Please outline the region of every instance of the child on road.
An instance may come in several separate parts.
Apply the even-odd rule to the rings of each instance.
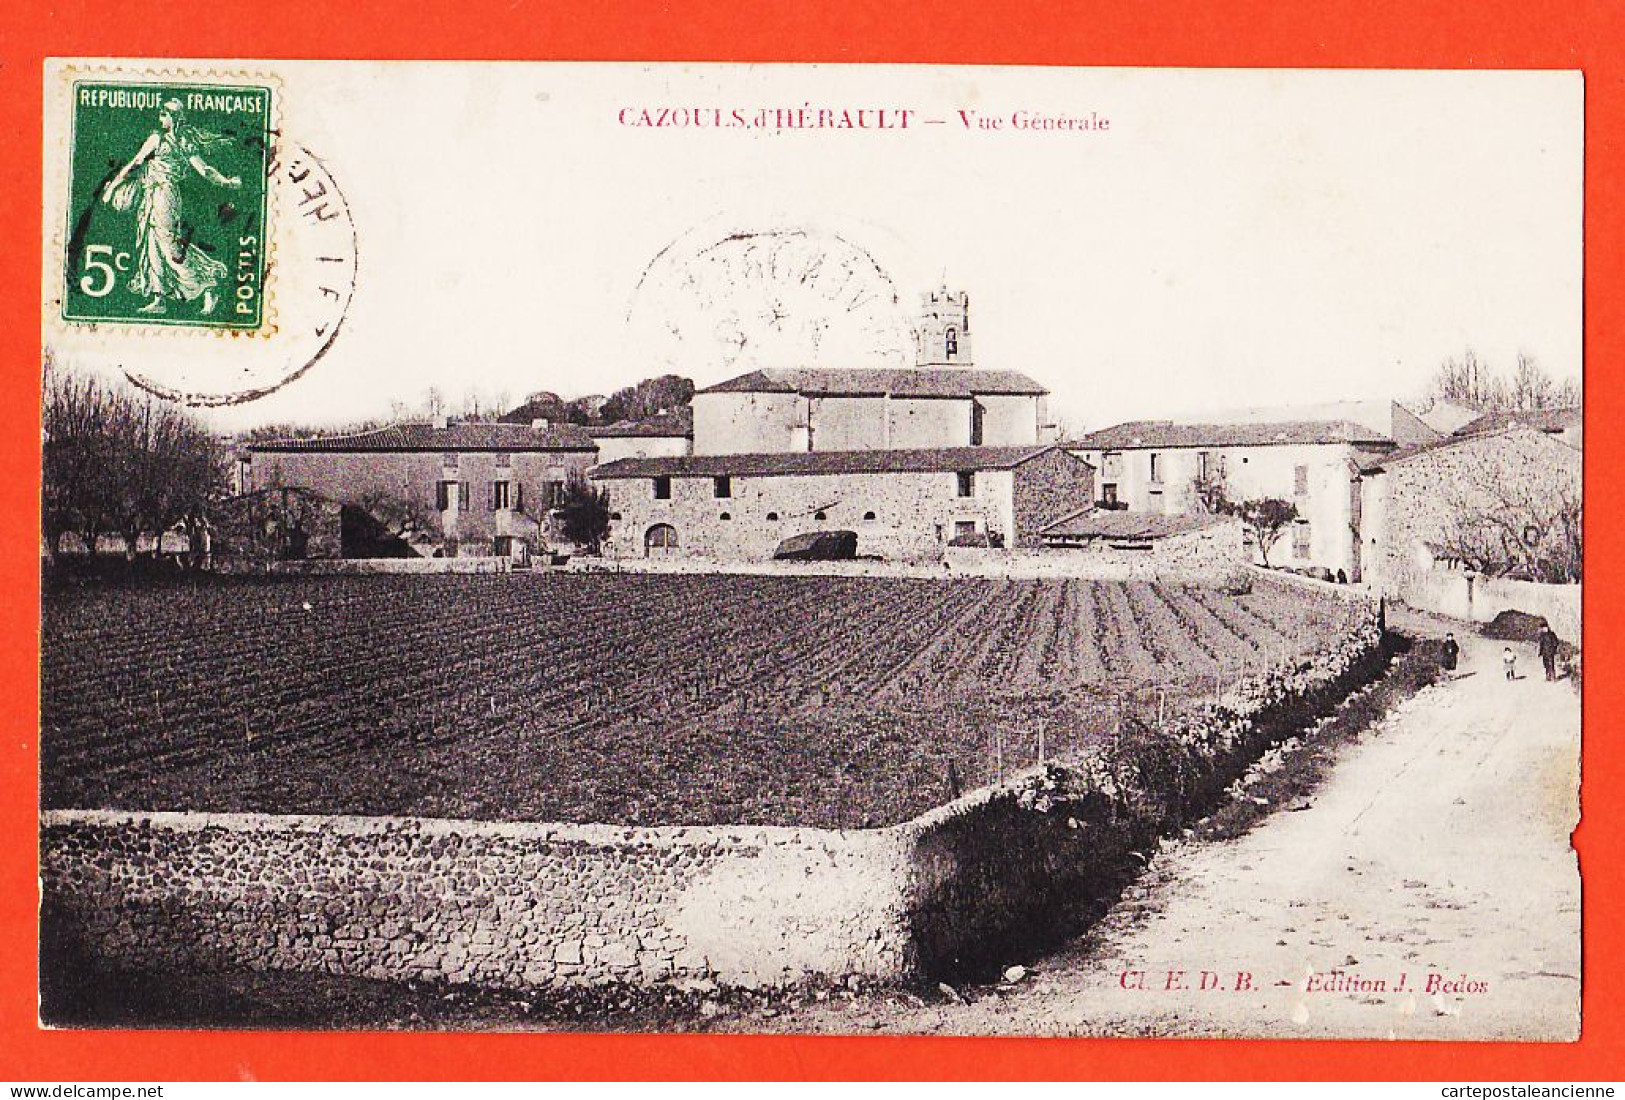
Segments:
[[[1508,646],[1503,649],[1502,659],[1505,672],[1505,678],[1510,681],[1516,678],[1515,672],[1516,656],[1512,648]]]

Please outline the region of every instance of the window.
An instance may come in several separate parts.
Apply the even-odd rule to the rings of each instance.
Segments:
[[[863,520],[867,522],[874,522],[877,518],[875,511],[866,511],[863,516]]]
[[[445,452],[442,457],[442,463],[444,467],[455,468],[459,465],[459,457],[457,452]]]
[[[561,505],[564,497],[564,482],[560,480],[548,480],[543,482],[542,488],[543,498],[543,507],[550,509]]]
[[[978,447],[984,443],[984,422],[985,410],[981,403],[972,399],[971,411],[970,444]]]
[[[957,475],[957,496],[962,497],[972,497],[975,492],[975,476],[974,471],[959,471]]]
[[[508,510],[511,506],[510,492],[512,488],[509,481],[493,481],[491,484],[490,505],[491,510],[495,511]]]
[[[443,480],[436,483],[436,505],[438,511],[447,511],[454,507],[468,509],[468,483],[464,481]]]
[[[774,512],[770,512],[766,514],[766,519],[771,522],[776,522],[780,519],[778,513]]]
[[[1153,452],[1149,456],[1149,479],[1152,484],[1160,483],[1162,472],[1162,466],[1160,454]]]
[[[621,521],[622,517],[621,513],[617,511],[610,512],[610,519],[617,522]]]
[[[1206,451],[1199,451],[1197,456],[1198,472],[1198,477],[1205,481],[1210,475],[1210,454]]]
[[[957,355],[958,351],[958,334],[957,329],[953,327],[946,328],[945,339],[945,349],[947,357],[953,357]]]
[[[962,520],[954,522],[954,534],[956,538],[964,537],[974,535],[976,530],[976,526],[974,521]]]
[[[498,452],[496,456],[496,465],[498,468],[505,469],[511,468],[512,462],[512,455],[507,452]]]
[[[732,517],[730,512],[722,512],[719,517],[720,520],[725,521],[730,521]]]
[[[1299,521],[1294,525],[1293,534],[1293,554],[1299,558],[1307,558],[1311,552],[1310,524],[1306,521]]]
[[[653,494],[655,500],[670,500],[672,494],[671,477],[662,475],[652,478]]]
[[[721,499],[727,499],[732,497],[731,477],[725,475],[713,477],[713,488],[714,498]]]
[[[1308,493],[1309,487],[1309,467],[1305,465],[1297,465],[1294,472],[1295,476],[1295,493],[1300,496]]]
[[[1108,506],[1115,507],[1118,502],[1118,486],[1114,483],[1107,483],[1102,486],[1102,500]]]
[[[823,521],[827,519],[827,513],[822,510],[816,512],[814,518],[819,521]]]

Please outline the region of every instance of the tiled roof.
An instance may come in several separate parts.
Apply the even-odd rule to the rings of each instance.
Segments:
[[[1014,468],[1041,454],[1056,449],[1052,444],[1036,444],[1012,447],[960,447],[948,448],[701,455],[620,459],[597,467],[590,475],[596,479],[672,476],[761,476],[944,472]]]
[[[678,437],[691,438],[693,434],[692,424],[686,418],[672,415],[652,417],[641,421],[624,421],[613,424],[589,426],[586,432],[593,438]]]
[[[486,422],[466,422],[440,427],[427,423],[405,423],[360,433],[293,439],[259,441],[249,444],[250,451],[380,452],[530,451],[594,451],[596,446],[583,427],[569,424],[554,424],[538,429],[527,425]]]
[[[1376,472],[1419,456],[1457,446],[1479,442],[1498,436],[1528,432],[1539,432],[1534,428],[1520,424],[1513,424],[1497,430],[1470,434],[1459,433],[1428,443],[1397,449],[1385,454],[1371,457],[1361,462],[1359,467],[1362,473]],[[1567,446],[1561,440],[1551,439],[1552,443]],[[1539,433],[1549,438],[1549,433]]]
[[[1040,533],[1045,537],[1087,539],[1151,540],[1200,529],[1226,522],[1229,517],[1206,514],[1165,514],[1103,509],[1086,509],[1048,525]]]
[[[1390,439],[1376,431],[1351,421],[1298,421],[1254,424],[1248,423],[1207,424],[1164,421],[1131,421],[1098,431],[1060,445],[1072,449],[1110,450],[1149,448],[1255,446],[1285,444],[1391,443]]]
[[[806,368],[802,369],[762,369],[701,389],[699,393],[779,392],[818,396],[873,396],[966,398],[976,395],[1042,395],[1049,392],[1031,378],[1019,372],[965,368],[852,369]]]
[[[1455,431],[1457,436],[1478,435],[1503,430],[1510,427],[1521,426],[1549,433],[1559,433],[1580,425],[1583,418],[1582,409],[1577,406],[1567,408],[1488,413],[1471,421]]]

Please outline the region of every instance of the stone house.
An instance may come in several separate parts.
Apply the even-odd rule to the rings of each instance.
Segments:
[[[584,429],[570,424],[440,423],[406,423],[355,434],[261,441],[249,444],[239,459],[238,479],[242,493],[292,485],[382,517],[381,512],[413,517],[429,528],[444,554],[523,556],[550,541],[549,513],[570,476],[583,475],[597,460],[597,448]]]
[[[1093,498],[1093,472],[1087,463],[1053,445],[737,454],[698,454],[687,457],[624,459],[597,467],[590,476],[608,488],[613,516],[606,552],[618,558],[675,555],[737,560],[766,560],[788,536],[824,530],[854,530],[858,535],[858,553],[894,560],[936,560],[952,541],[987,537],[1010,547],[1040,547],[1043,528],[1088,506]]]
[[[1358,581],[1362,574],[1360,473],[1362,465],[1396,449],[1394,440],[1375,429],[1353,421],[1296,420],[1270,423],[1177,423],[1170,421],[1136,421],[1118,425],[1061,445],[1095,467],[1102,506],[1170,516],[1203,511],[1198,491],[1199,484],[1218,484],[1232,502],[1271,496],[1294,503],[1299,518],[1270,551],[1271,564],[1302,568],[1319,566]]]
[[[1513,538],[1536,540],[1562,537],[1549,523],[1566,499],[1578,504],[1582,483],[1583,454],[1557,434],[1516,424],[1497,431],[1455,435],[1432,444],[1398,450],[1367,462],[1362,471],[1363,556],[1366,563],[1365,580],[1381,592],[1403,599],[1426,582],[1440,565],[1457,556],[1447,549],[1459,524],[1480,517],[1495,517]]]
[[[979,446],[1022,446],[1037,443],[1045,416],[1046,389],[1020,372],[937,367],[891,369],[761,369],[700,390],[693,397],[695,454],[822,452]]]

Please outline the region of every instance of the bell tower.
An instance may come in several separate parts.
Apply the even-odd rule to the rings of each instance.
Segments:
[[[969,317],[968,295],[964,291],[951,292],[944,287],[922,295],[922,309],[917,331],[918,351],[917,366],[971,367],[973,363]]]

